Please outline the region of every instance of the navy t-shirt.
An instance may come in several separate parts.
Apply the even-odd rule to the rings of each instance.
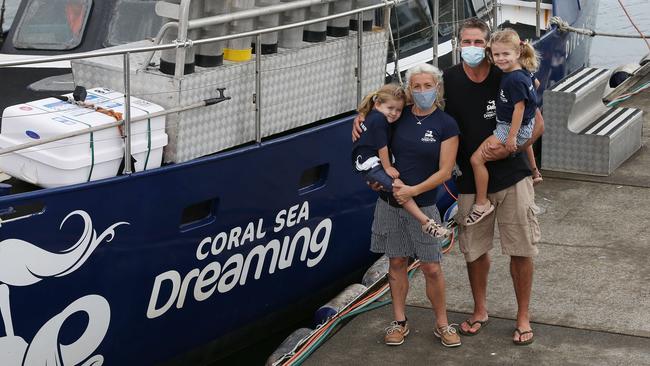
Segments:
[[[437,109],[429,116],[423,119],[419,116],[415,117],[412,112],[412,106],[407,106],[403,111],[398,121],[394,123],[393,133],[390,147],[395,160],[394,167],[399,171],[401,180],[408,185],[415,185],[424,181],[439,170],[440,151],[442,142],[459,134],[459,130],[455,120],[442,110]],[[421,207],[434,205],[436,201],[438,186],[437,188],[423,193],[414,198],[415,202]],[[391,194],[383,194],[383,198],[388,198],[390,204],[397,205]]]
[[[444,75],[446,106],[445,111],[457,121],[460,132],[460,137],[457,163],[463,174],[456,181],[459,192],[465,194],[471,194],[476,193],[473,171],[470,162],[470,158],[472,154],[486,138],[492,135],[496,125],[496,99],[501,79],[502,71],[495,66],[491,66],[490,71],[486,79],[480,83],[476,83],[469,79],[463,69],[460,63],[445,70]],[[500,191],[513,185],[531,174],[528,165],[526,153],[522,152],[512,157],[485,163],[489,173],[488,192],[492,193]]]
[[[498,120],[510,124],[511,122],[515,104],[521,101],[525,101],[525,108],[521,125],[528,125],[535,115],[535,111],[537,107],[537,97],[531,73],[524,69],[521,69],[503,74],[500,85],[499,94],[496,104],[496,112]]]
[[[378,150],[388,145],[390,137],[390,125],[385,116],[380,112],[374,109],[372,109],[365,118],[365,121],[361,125],[362,132],[359,139],[358,139],[353,143],[352,152],[353,167],[356,162],[362,163],[371,157],[378,156]]]

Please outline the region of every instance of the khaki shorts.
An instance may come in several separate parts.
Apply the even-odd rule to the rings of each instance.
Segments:
[[[538,221],[533,210],[534,204],[534,191],[531,177],[526,177],[514,185],[499,192],[488,194],[488,198],[495,206],[495,211],[477,224],[470,226],[460,225],[459,244],[460,248],[467,262],[472,262],[493,248],[493,243],[495,227],[495,219],[498,223],[502,253],[511,256],[531,257],[539,253],[535,244],[539,241],[541,236]],[[459,194],[457,220],[461,221],[470,212],[475,199],[475,194]]]

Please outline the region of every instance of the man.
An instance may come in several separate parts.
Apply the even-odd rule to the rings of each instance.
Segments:
[[[510,269],[518,306],[513,342],[518,345],[531,344],[534,336],[529,319],[529,310],[533,273],[533,257],[538,251],[535,244],[539,239],[539,226],[532,208],[534,204],[534,192],[525,153],[519,153],[512,157],[486,164],[489,172],[488,197],[496,207],[495,211],[478,224],[471,226],[461,226],[459,238],[461,250],[464,254],[474,302],[473,314],[460,325],[460,333],[467,336],[477,335],[489,321],[486,302],[487,280],[490,264],[489,251],[492,247],[495,219],[499,225],[502,252],[510,257]],[[457,182],[459,193],[458,221],[470,212],[475,199],[475,184],[470,161],[471,155],[494,130],[496,123],[495,99],[499,89],[501,71],[487,60],[485,50],[489,37],[489,27],[479,19],[469,19],[460,28],[460,43],[463,62],[446,70],[444,74],[445,91],[447,100],[446,112],[456,119],[461,132],[457,161],[462,173]],[[536,126],[531,143],[541,135],[543,128],[543,121],[538,109],[536,115]],[[490,146],[481,153],[488,156],[504,146]]]

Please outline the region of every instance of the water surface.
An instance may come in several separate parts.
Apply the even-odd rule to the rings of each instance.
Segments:
[[[650,51],[642,39],[629,39],[597,36],[593,39],[590,57],[591,66],[609,68],[628,63],[636,63]],[[617,0],[600,0],[600,4],[595,31],[602,32],[639,35],[626,16]],[[650,0],[621,0],[635,23],[645,35],[650,35]]]

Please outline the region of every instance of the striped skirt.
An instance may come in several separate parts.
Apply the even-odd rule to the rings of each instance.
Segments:
[[[371,247],[371,252],[386,254],[389,258],[400,257],[410,257],[418,259],[423,262],[441,262],[441,239],[434,238],[422,232],[421,226],[416,219],[403,209],[391,206],[379,197],[376,204],[372,226]],[[440,217],[436,205],[420,208],[429,217],[440,223]]]

